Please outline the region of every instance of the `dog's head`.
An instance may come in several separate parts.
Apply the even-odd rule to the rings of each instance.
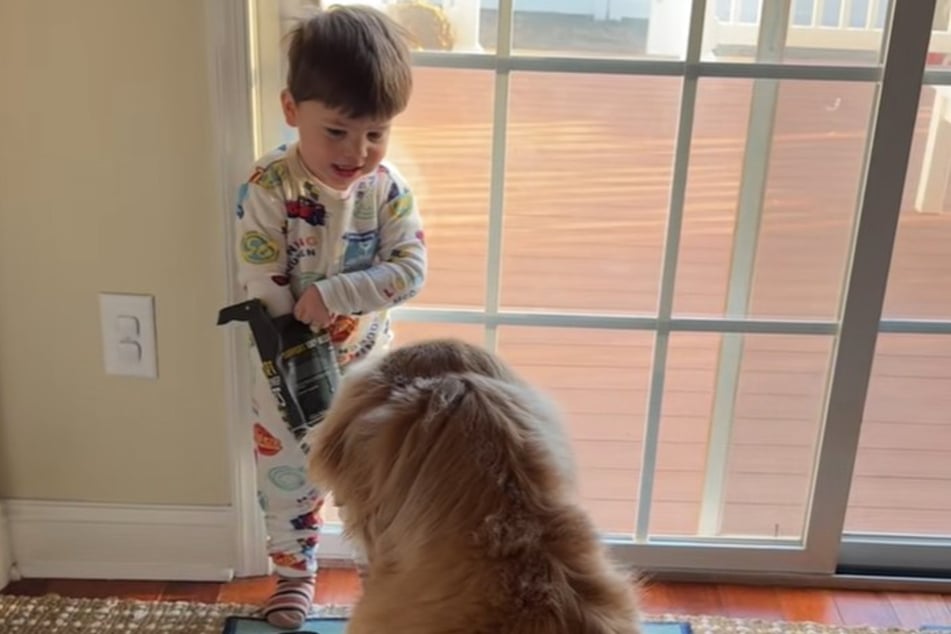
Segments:
[[[540,510],[574,496],[574,480],[569,446],[554,408],[500,360],[483,349],[455,340],[432,340],[400,348],[349,370],[328,414],[311,435],[310,476],[330,491],[345,508],[345,527],[371,554],[387,533],[399,536],[401,550],[413,549],[412,540],[431,538],[451,532],[483,538],[508,549],[531,538],[529,526],[520,526],[519,518],[536,518]]]

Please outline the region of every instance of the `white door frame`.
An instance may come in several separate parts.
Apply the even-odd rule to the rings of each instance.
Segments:
[[[214,144],[217,161],[218,208],[214,211],[220,219],[221,233],[222,280],[221,307],[240,301],[234,259],[236,255],[233,214],[236,204],[236,188],[246,174],[254,159],[252,130],[253,122],[250,99],[252,86],[248,34],[250,30],[246,2],[230,0],[205,0],[205,13],[208,48],[208,67]],[[232,504],[235,522],[234,559],[236,576],[266,575],[269,571],[263,522],[257,507],[252,436],[246,416],[250,409],[248,398],[249,372],[247,339],[238,328],[221,328],[226,376],[226,432],[228,441]]]
[[[12,548],[8,523],[3,503],[0,501],[0,590],[7,586],[13,577],[13,567]]]
[[[255,108],[260,107],[256,100],[252,48],[253,20],[252,3],[246,0],[204,0],[208,49],[207,54],[214,143],[217,160],[218,207],[215,211],[221,220],[220,247],[222,266],[221,307],[243,300],[237,280],[234,222],[237,187],[245,179],[256,156]],[[258,506],[248,385],[251,369],[246,328],[230,326],[221,329],[226,377],[226,428],[229,456],[232,506],[235,520],[234,545],[235,576],[240,577],[269,574],[271,566],[266,550],[266,535],[262,515]],[[320,556],[325,559],[349,559],[351,550],[334,527],[328,527],[321,539]],[[278,104],[276,93],[271,101]]]
[[[414,59],[423,66],[495,70],[496,74],[488,247],[486,310],[405,308],[396,312],[397,319],[483,324],[488,347],[495,348],[497,326],[505,324],[564,326],[653,330],[657,334],[648,407],[637,529],[632,540],[608,540],[616,557],[644,569],[741,572],[772,571],[807,574],[832,574],[835,570],[883,298],[894,237],[921,82],[926,39],[919,36],[930,31],[934,0],[894,3],[895,21],[888,38],[902,46],[887,46],[886,67],[828,67],[777,63],[745,64],[700,61],[705,0],[694,0],[686,60],[538,58],[512,55],[513,0],[500,0],[498,51],[493,55],[457,53],[418,53]],[[862,194],[854,247],[854,265],[849,269],[841,321],[814,322],[737,319],[683,319],[671,315],[697,85],[700,77],[729,77],[772,80],[791,79],[887,82],[881,85],[867,164],[868,183]],[[499,309],[499,291],[508,88],[511,72],[519,70],[684,77],[658,315],[653,317],[521,313]],[[668,337],[673,331],[839,335],[819,453],[804,540],[654,539],[647,534],[662,401]],[[256,1],[206,0],[215,136],[221,182],[219,194],[225,295],[223,305],[239,298],[234,272],[233,214],[236,186],[245,177],[263,133],[255,128],[254,112],[272,102],[255,93],[253,41]],[[247,414],[248,357],[243,330],[230,328],[223,333],[227,370],[228,428],[231,456],[237,576],[264,574],[268,569],[263,528],[256,502],[252,443]],[[321,557],[342,558],[350,552],[337,534],[330,529],[321,541]]]

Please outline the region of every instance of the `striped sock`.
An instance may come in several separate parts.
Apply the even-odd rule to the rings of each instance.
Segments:
[[[277,587],[265,605],[263,613],[268,623],[275,627],[285,629],[296,629],[302,625],[310,612],[312,606],[315,586],[315,577],[290,578],[282,577],[278,580]]]

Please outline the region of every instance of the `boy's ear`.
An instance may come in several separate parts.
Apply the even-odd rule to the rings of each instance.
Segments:
[[[295,127],[297,126],[297,107],[294,99],[289,90],[284,89],[280,95],[282,110],[285,117],[285,121],[288,126]]]

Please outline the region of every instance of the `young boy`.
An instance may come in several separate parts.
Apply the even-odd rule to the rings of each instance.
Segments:
[[[316,330],[329,330],[343,372],[348,364],[388,345],[391,338],[388,309],[414,296],[422,287],[426,271],[426,250],[420,216],[408,185],[392,167],[383,163],[387,148],[391,120],[406,108],[412,86],[409,50],[397,26],[383,14],[370,8],[336,6],[305,21],[290,35],[288,85],[280,96],[286,123],[298,129],[299,142],[276,149],[259,160],[248,182],[240,187],[237,211],[239,278],[249,298],[260,298],[273,316],[290,313]],[[278,628],[299,628],[312,606],[322,495],[307,481],[305,454],[281,417],[262,374],[255,372],[253,396],[259,501],[266,520],[269,553],[279,578],[277,588],[263,610],[268,621]]]

